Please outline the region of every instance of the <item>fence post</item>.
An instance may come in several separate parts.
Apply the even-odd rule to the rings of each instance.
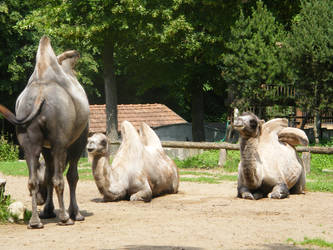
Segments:
[[[311,157],[311,153],[309,152],[302,152],[302,159],[306,172],[306,173],[310,173]]]
[[[226,163],[227,159],[227,150],[225,149],[220,149],[219,159],[218,164],[219,167],[224,167]]]

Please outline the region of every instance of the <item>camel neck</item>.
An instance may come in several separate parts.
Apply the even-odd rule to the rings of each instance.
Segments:
[[[254,138],[250,137],[252,138],[246,138],[248,139],[241,138],[240,145],[240,150],[242,166],[244,177],[248,183],[256,184],[259,180],[257,170],[257,158],[258,154],[257,152],[258,142],[259,142],[258,138]]]
[[[108,186],[109,182],[109,177],[107,174],[107,168],[109,160],[109,156],[107,155],[105,156],[95,156],[93,157],[92,168],[93,175],[97,186],[101,194],[105,194],[105,190]]]

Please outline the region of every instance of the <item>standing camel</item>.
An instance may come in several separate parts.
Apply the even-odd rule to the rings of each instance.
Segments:
[[[29,222],[28,228],[43,228],[40,218],[48,218],[55,217],[53,199],[53,188],[55,188],[60,208],[58,216],[60,225],[69,225],[74,224],[74,220],[84,220],[84,217],[80,214],[75,193],[78,180],[77,164],[81,154],[85,147],[87,138],[89,114],[89,103],[84,90],[76,78],[73,68],[79,58],[79,53],[75,51],[67,51],[57,57],[52,49],[49,37],[43,36],[40,40],[36,58],[35,68],[25,88],[19,96],[16,102],[16,115],[0,104],[0,111],[6,119],[16,126],[18,140],[24,151],[27,164],[29,168],[29,177],[28,186],[32,199],[32,216]],[[69,168],[66,176],[69,184],[70,196],[69,215],[66,211],[63,198],[64,186],[63,172],[65,171],[68,162]],[[40,153],[42,153],[45,160],[45,167],[44,172],[39,162]],[[42,212],[38,216],[37,206],[46,202]],[[45,173],[40,176],[40,172]]]

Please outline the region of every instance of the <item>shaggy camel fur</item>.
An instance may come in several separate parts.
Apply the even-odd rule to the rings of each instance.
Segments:
[[[252,113],[247,112],[243,114],[235,120],[233,126],[241,135],[240,146],[241,160],[239,164],[238,175],[238,197],[249,199],[258,199],[268,195],[269,198],[273,198],[280,199],[288,197],[289,193],[303,193],[305,186],[305,171],[302,160],[299,157],[294,147],[298,144],[304,145],[308,145],[308,139],[305,133],[300,129],[288,127],[288,120],[279,118],[271,120],[265,123]]]
[[[18,140],[24,151],[27,164],[29,168],[29,177],[28,186],[32,199],[32,215],[27,228],[43,228],[40,218],[48,218],[55,217],[53,199],[53,187],[56,191],[60,210],[58,215],[61,225],[71,225],[76,220],[84,220],[84,217],[80,214],[76,199],[76,188],[78,180],[77,164],[81,154],[85,147],[87,138],[89,114],[89,103],[84,90],[76,78],[73,69],[79,57],[79,53],[75,51],[66,51],[57,58],[52,48],[49,37],[43,36],[40,40],[36,58],[35,68],[25,88],[19,96],[16,102],[16,115],[0,104],[0,111],[6,119],[16,126]],[[68,213],[65,208],[63,196],[64,188],[63,172],[65,171],[68,162],[69,168],[66,176],[69,184],[70,194],[70,202]],[[40,152],[44,157],[46,166],[41,166],[39,160]],[[46,203],[42,212],[38,215],[37,205],[42,205],[45,201]]]
[[[125,199],[129,199],[132,201],[149,201],[156,196],[168,193],[178,193],[179,177],[178,169],[174,162],[164,152],[159,139],[153,130],[145,123],[141,124],[139,135],[136,130],[130,122],[124,121],[121,126],[122,142],[118,151],[110,167],[109,162],[109,151],[107,138],[104,134],[98,133],[89,138],[87,146],[89,157],[93,158],[92,167],[93,175],[98,189],[103,196],[103,201],[113,201]]]

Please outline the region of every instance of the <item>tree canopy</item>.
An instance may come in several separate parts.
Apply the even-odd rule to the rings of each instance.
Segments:
[[[193,124],[193,139],[199,141],[204,139],[203,122],[208,120],[219,121],[226,118],[231,107],[237,107],[243,110],[252,109],[260,116],[265,116],[264,106],[273,104],[296,105],[307,110],[315,109],[322,113],[332,108],[332,76],[330,58],[332,54],[332,4],[329,0],[319,1],[310,0],[280,1],[263,0],[259,1],[169,0],[163,1],[127,0],[115,1],[93,0],[84,1],[72,0],[53,0],[41,3],[35,0],[5,0],[0,3],[0,44],[0,91],[1,103],[13,107],[16,98],[25,85],[33,69],[38,41],[43,34],[50,36],[57,54],[69,49],[77,49],[82,56],[77,68],[78,79],[84,85],[91,103],[106,103],[108,114],[108,132],[114,140],[117,136],[117,103],[145,103],[160,102],[166,104]],[[274,94],[276,88],[290,86],[297,89],[295,100]],[[8,94],[12,94],[12,98],[7,98]]]

